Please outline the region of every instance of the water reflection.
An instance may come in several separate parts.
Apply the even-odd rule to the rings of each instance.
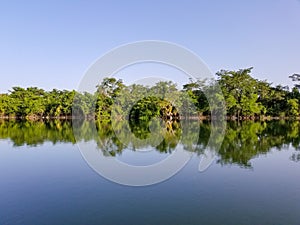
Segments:
[[[59,121],[59,120],[31,122],[29,121],[6,121],[0,120],[0,139],[10,139],[13,143],[14,146],[22,146],[24,145],[35,146],[49,141],[55,144],[58,142],[76,143],[72,130],[72,124],[68,121]]]
[[[76,144],[76,141],[96,141],[98,146],[106,155],[113,156],[120,154],[129,146],[133,146],[132,150],[152,147],[162,154],[171,153],[180,144],[187,150],[201,156],[207,146],[211,131],[211,126],[209,121],[196,122],[189,121],[188,125],[181,126],[180,122],[173,121],[169,123],[159,121],[153,121],[153,124],[131,123],[130,126],[131,131],[137,139],[130,138],[129,134],[125,132],[120,132],[126,124],[122,121],[115,123],[114,129],[110,122],[96,122],[97,135],[90,129],[95,121],[78,121],[80,128],[80,133],[75,136],[80,138],[75,140],[72,128],[72,121],[52,120],[54,121],[39,121],[35,122],[25,121],[0,121],[0,139],[9,139],[15,147],[24,145],[35,146],[48,142],[55,144],[59,142],[70,143]],[[228,122],[223,142],[221,147],[217,153],[217,163],[224,165],[236,164],[242,167],[251,168],[251,159],[263,154],[267,154],[271,149],[281,150],[292,146],[295,150],[289,158],[295,162],[300,162],[300,139],[299,132],[300,125],[299,121],[277,121],[261,122],[245,121],[240,123],[234,122]],[[160,144],[154,145],[148,138],[150,134],[156,139],[161,139]],[[160,127],[159,132],[151,132],[152,127]],[[182,127],[189,127],[183,131]],[[182,120],[181,123],[186,123]]]
[[[151,122],[145,121],[146,122],[140,121],[136,122],[130,121],[130,124],[129,122],[131,132],[139,139],[147,139],[150,135],[150,134],[154,135],[154,139],[156,140],[160,140],[160,143],[154,147],[161,152],[166,152],[164,153],[170,152],[175,149],[180,139],[182,131],[180,122],[173,120],[165,121],[159,120],[149,121]],[[154,143],[149,141],[148,145],[152,145]],[[143,147],[147,147],[145,146],[139,146],[140,148]],[[154,131],[156,132],[150,132],[152,131],[150,130]],[[148,140],[151,141],[151,139]]]

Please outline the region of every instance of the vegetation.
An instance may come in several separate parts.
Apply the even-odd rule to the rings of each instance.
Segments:
[[[75,91],[59,90],[45,91],[36,87],[31,87],[26,89],[19,87],[13,87],[8,94],[0,94],[0,117],[12,117],[32,119],[70,117],[75,115],[98,119],[102,121],[110,121],[112,117],[120,119],[129,117],[135,121],[140,120],[149,121],[154,117],[158,117],[166,119],[176,119],[180,117],[188,117],[211,116],[211,110],[218,110],[218,105],[208,101],[207,95],[213,96],[216,100],[215,102],[222,100],[222,96],[214,91],[217,85],[221,88],[224,97],[227,116],[236,119],[243,119],[265,117],[287,117],[294,118],[299,116],[299,109],[300,95],[297,84],[290,91],[288,87],[283,87],[279,85],[275,87],[266,81],[257,80],[251,76],[251,72],[252,68],[242,69],[243,70],[233,71],[222,70],[217,73],[217,78],[215,82],[204,80],[191,80],[180,89],[172,82],[159,82],[152,87],[134,84],[127,87],[121,80],[113,78],[105,78],[101,84],[97,86],[97,91],[94,93],[79,93]],[[294,81],[299,82],[300,78],[296,74],[291,77]]]
[[[219,115],[211,112],[219,112],[222,107],[220,103],[224,99],[227,117],[240,120],[265,117],[292,118],[299,118],[300,96],[298,83],[290,90],[286,87],[272,85],[266,81],[257,80],[251,76],[252,67],[244,70],[232,71],[222,70],[218,72],[216,81],[204,80],[191,80],[180,89],[172,82],[159,82],[152,87],[135,84],[127,86],[120,80],[113,78],[105,78],[94,93],[79,93],[75,91],[59,90],[46,91],[35,87],[26,88],[14,87],[6,94],[0,94],[0,117],[11,118],[11,120],[0,120],[0,139],[10,139],[15,146],[28,145],[37,145],[49,141],[55,144],[56,142],[96,141],[99,148],[105,155],[114,156],[122,153],[123,149],[130,147],[134,150],[140,148],[151,147],[162,153],[168,153],[172,151],[180,144],[186,150],[199,155],[203,154],[204,150],[214,148],[209,142],[212,129],[219,129],[213,126],[207,121],[185,120],[181,118],[198,118],[204,116]],[[272,149],[280,149],[292,144],[296,151],[290,158],[294,161],[300,161],[300,153],[298,153],[300,141],[300,124],[298,120],[262,121],[256,122],[251,121],[229,122],[225,132],[224,139],[212,138],[222,145],[217,154],[220,165],[236,164],[242,167],[251,168],[251,160],[259,155],[268,153]],[[96,120],[52,120],[46,118],[67,118],[72,116],[83,118],[96,118]],[[300,75],[290,76],[296,82],[300,82]],[[19,121],[13,120],[17,118],[28,119]],[[222,92],[216,91],[219,86]],[[208,101],[211,97],[214,102]],[[159,132],[150,132],[154,130]]]

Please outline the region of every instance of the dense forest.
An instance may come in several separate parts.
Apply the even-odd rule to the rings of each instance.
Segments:
[[[106,78],[98,85],[96,93],[79,93],[75,91],[59,90],[46,91],[36,87],[23,88],[19,87],[14,87],[6,94],[0,94],[0,117],[5,118],[23,118],[30,119],[70,117],[75,114],[90,118],[96,118],[102,120],[110,120],[113,112],[121,119],[129,116],[129,120],[148,120],[155,116],[178,118],[182,116],[209,117],[211,113],[212,106],[207,99],[207,93],[217,85],[222,89],[226,112],[228,118],[239,119],[270,117],[284,117],[295,118],[299,116],[299,107],[300,99],[299,86],[297,83],[293,89],[279,85],[274,86],[266,81],[256,79],[251,76],[251,68],[234,71],[222,70],[216,73],[216,80],[192,80],[179,89],[176,84],[172,82],[159,82],[152,87],[135,84],[127,86],[120,80],[113,78]],[[297,74],[290,77],[295,81],[299,81]]]

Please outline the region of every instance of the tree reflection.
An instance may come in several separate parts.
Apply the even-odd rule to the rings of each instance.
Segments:
[[[0,139],[9,139],[13,142],[14,146],[19,146],[26,145],[35,146],[41,144],[45,142],[52,142],[54,145],[58,142],[62,142],[75,143],[76,141],[72,131],[70,122],[66,121],[56,120],[49,121],[35,121],[37,122],[29,121],[0,121]]]
[[[76,122],[76,126],[80,128],[75,140],[72,125],[76,121],[61,120],[39,121],[12,121],[0,120],[0,139],[7,139],[11,140],[14,146],[21,146],[25,145],[34,146],[40,145],[46,142],[50,142],[54,144],[61,142],[74,144],[78,141],[96,141],[99,148],[108,156],[115,156],[130,146],[132,150],[143,148],[153,148],[162,153],[169,153],[176,149],[180,143],[186,151],[194,152],[194,154],[201,155],[208,146],[212,127],[209,121],[170,121],[166,122],[160,120],[150,121],[155,124],[133,123],[130,124],[130,132],[122,132],[126,125],[125,121],[116,122],[113,127],[111,122],[89,121],[84,120]],[[217,163],[222,165],[235,164],[247,168],[252,168],[251,159],[267,153],[272,149],[280,151],[285,148],[293,147],[294,151],[290,157],[291,161],[300,162],[300,125],[299,121],[266,121],[262,122],[245,121],[241,122],[228,122],[224,138],[221,147],[217,153]],[[150,133],[155,140],[162,140],[157,144],[153,144],[149,138]],[[155,126],[159,128],[157,132],[151,132],[150,126]],[[131,135],[133,135],[137,138],[133,140]],[[94,130],[90,127],[95,127]]]

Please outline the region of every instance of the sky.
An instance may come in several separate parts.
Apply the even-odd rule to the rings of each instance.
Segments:
[[[300,73],[300,0],[265,0],[237,1],[211,0],[180,1],[172,0],[158,1],[154,0],[148,1],[93,1],[89,0],[83,1],[18,1],[0,1],[0,92],[6,92],[14,86],[28,87],[35,86],[48,90],[55,88],[62,89],[76,89],[85,73],[95,60],[117,46],[132,42],[144,40],[160,40],[175,43],[185,47],[197,54],[208,66],[213,73],[223,69],[234,70],[243,68],[254,67],[252,75],[258,79],[267,80],[275,85],[293,85],[288,76],[294,73]],[[155,66],[139,67],[124,71],[123,76],[137,76],[138,72],[143,72],[145,76],[152,75],[158,76],[167,71]]]

